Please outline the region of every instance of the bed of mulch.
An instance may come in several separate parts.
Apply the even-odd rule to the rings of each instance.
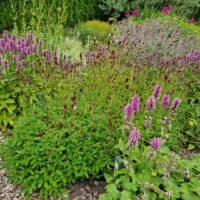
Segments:
[[[97,180],[89,182],[83,181],[77,182],[76,184],[72,185],[70,189],[70,193],[62,198],[59,198],[59,199],[51,197],[49,200],[59,200],[66,199],[67,196],[71,200],[98,200],[99,195],[105,192],[105,182],[101,181],[95,181]],[[21,192],[20,187],[12,183],[8,180],[6,172],[1,168],[2,164],[2,160],[0,157],[0,200],[23,200],[25,199],[21,197],[20,192]],[[180,153],[179,151],[180,156],[184,158],[184,159],[188,159],[195,155],[200,153],[200,150],[189,151],[185,149],[181,149]],[[0,142],[4,142],[4,138],[1,132],[0,133]],[[38,200],[37,196],[34,193],[31,199],[34,200]]]

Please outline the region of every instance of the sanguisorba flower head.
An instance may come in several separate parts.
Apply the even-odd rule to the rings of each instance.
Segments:
[[[162,89],[161,85],[157,84],[158,85],[155,85],[153,92],[154,97],[157,99],[158,99],[161,94],[162,90]]]
[[[125,119],[128,120],[130,120],[132,116],[133,112],[132,113],[132,108],[131,104],[127,104],[126,106],[125,104],[124,111]]]
[[[129,135],[129,139],[128,144],[132,146],[136,146],[137,145],[140,138],[140,132],[134,127],[133,127]]]
[[[150,96],[147,101],[147,108],[149,111],[153,111],[155,109],[156,105],[156,98],[154,96]]]
[[[137,10],[133,10],[132,12],[132,16],[137,16],[139,13],[139,11]]]
[[[173,111],[173,112],[177,110],[180,105],[182,101],[180,98],[175,98],[172,102],[171,110]]]
[[[151,140],[150,144],[151,142],[151,149],[156,150],[156,151],[160,149],[161,145],[161,138],[155,137]]]
[[[162,97],[162,106],[163,108],[167,108],[167,110],[170,106],[170,96],[166,94]]]
[[[133,113],[135,113],[139,112],[140,100],[138,96],[134,96],[131,101],[131,108]]]
[[[163,8],[161,12],[167,15],[169,14],[169,8],[167,6]]]

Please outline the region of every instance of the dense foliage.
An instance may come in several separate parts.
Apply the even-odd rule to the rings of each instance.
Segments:
[[[28,195],[39,193],[38,199],[47,199],[54,196],[60,198],[61,193],[74,182],[101,178],[105,175],[107,183],[106,192],[101,199],[186,199],[199,199],[199,154],[188,160],[182,158],[182,149],[190,151],[200,146],[199,129],[199,113],[200,47],[200,29],[197,23],[198,5],[195,0],[190,2],[191,6],[184,7],[183,12],[190,20],[174,15],[185,2],[176,1],[176,5],[171,2],[153,0],[147,1],[111,1],[43,0],[17,1],[11,0],[9,6],[5,0],[0,3],[5,5],[0,17],[4,21],[1,27],[13,28],[11,32],[4,31],[0,39],[0,130],[4,133],[0,140],[0,159],[9,179],[22,186],[22,193]],[[113,17],[113,22],[109,23],[91,19],[98,15],[98,2],[105,15],[100,18]],[[10,15],[12,19],[11,27],[6,24]],[[6,19],[7,8],[11,11]],[[194,15],[189,12],[193,9]]]

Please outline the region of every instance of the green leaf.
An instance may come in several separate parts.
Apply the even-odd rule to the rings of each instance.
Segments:
[[[191,144],[189,144],[187,149],[190,150],[191,150],[195,149],[195,145]]]
[[[123,191],[122,191],[120,200],[132,200],[131,195],[131,193],[125,190]]]

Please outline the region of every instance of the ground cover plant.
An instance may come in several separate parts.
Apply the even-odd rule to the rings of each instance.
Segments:
[[[19,13],[13,32],[3,32],[0,42],[0,128],[3,133],[3,139],[0,143],[0,154],[2,166],[10,180],[19,185],[21,189],[23,198],[28,199],[37,194],[36,199],[64,198],[66,192],[73,183],[88,180],[100,179],[106,181],[106,191],[99,199],[198,199],[200,195],[199,190],[199,166],[200,160],[198,149],[200,144],[199,133],[199,110],[200,30],[197,24],[177,16],[171,14],[176,10],[170,6],[161,5],[153,17],[147,8],[143,14],[141,10],[134,8],[130,10],[120,10],[124,15],[117,22],[109,23],[96,20],[88,21],[79,24],[65,33],[65,23],[72,23],[64,20],[67,14],[56,0],[51,6],[52,10],[36,17],[32,16],[35,6],[28,16]],[[195,151],[196,155],[187,160],[182,151]],[[20,3],[20,10],[26,12],[29,5],[25,0]],[[42,1],[38,9],[42,9],[47,1]],[[80,21],[74,17],[74,23]],[[72,7],[77,1],[72,1]],[[52,12],[52,18],[47,18]],[[14,7],[14,14],[18,14]],[[28,32],[33,29],[33,33]],[[54,26],[57,20],[58,24]]]

